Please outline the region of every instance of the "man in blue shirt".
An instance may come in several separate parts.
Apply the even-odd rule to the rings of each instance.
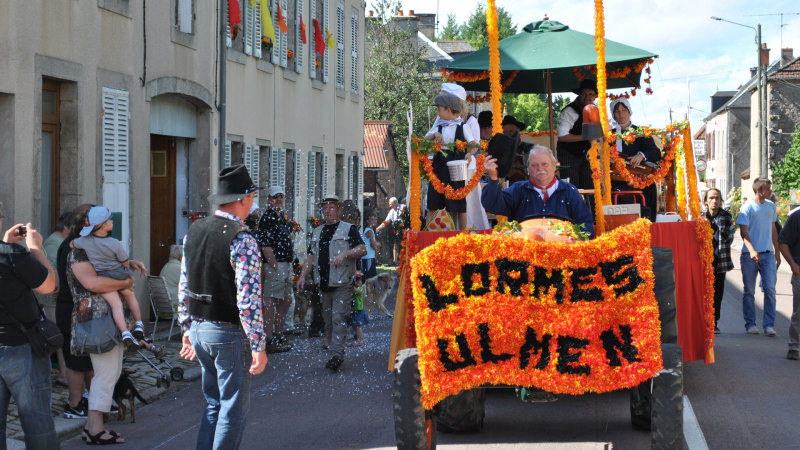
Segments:
[[[569,183],[559,179],[555,175],[557,161],[549,148],[538,145],[530,149],[527,166],[529,179],[517,182],[505,190],[500,189],[497,172],[497,159],[489,157],[484,164],[490,180],[481,192],[481,202],[487,212],[507,216],[511,220],[519,221],[533,215],[542,215],[553,214],[571,218],[594,238],[593,218],[590,210],[576,187]]]
[[[764,306],[762,323],[764,334],[770,337],[776,336],[774,325],[776,305],[775,288],[777,267],[780,263],[780,253],[776,251],[778,249],[776,224],[777,212],[775,204],[769,200],[772,193],[771,182],[766,178],[758,177],[753,182],[754,199],[748,201],[741,209],[737,219],[744,245],[740,258],[743,283],[743,310],[746,332],[754,335],[759,333],[756,324],[754,298],[756,277],[760,272],[764,297]]]

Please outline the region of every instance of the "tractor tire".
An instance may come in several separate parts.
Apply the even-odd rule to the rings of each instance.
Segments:
[[[662,351],[664,367],[652,380],[651,429],[651,443],[652,449],[681,449],[683,445],[683,393],[682,348],[676,344],[662,344]]]
[[[477,431],[483,428],[483,422],[485,415],[485,389],[479,388],[475,388],[448,397],[441,401],[435,408],[436,414],[437,430],[449,433],[459,433]]]
[[[422,407],[420,395],[421,383],[418,365],[418,354],[416,348],[401,350],[397,353],[392,391],[396,441],[398,449],[405,450],[430,450],[436,448],[436,423],[431,411],[426,410]]]
[[[672,249],[660,247],[652,247],[653,259],[653,270],[655,278],[654,292],[659,308],[659,314],[661,325],[661,343],[678,344],[677,336],[678,332],[677,323],[677,311],[675,291],[675,281],[673,257]]]
[[[651,431],[652,385],[652,378],[630,389],[630,402],[631,424],[634,429],[647,431]]]

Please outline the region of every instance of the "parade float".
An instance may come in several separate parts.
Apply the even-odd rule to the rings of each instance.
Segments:
[[[563,394],[574,395],[629,389],[632,427],[651,431],[652,448],[682,448],[683,362],[702,360],[713,363],[713,254],[711,225],[701,216],[689,123],[673,123],[662,129],[644,127],[620,136],[608,132],[605,101],[600,101],[599,109],[584,111],[584,132],[589,121],[598,126],[589,154],[592,170],[596,238],[589,240],[573,234],[575,228],[564,218],[538,218],[531,222],[503,226],[504,218],[499,216],[496,230],[421,232],[420,178],[423,171],[435,189],[450,199],[464,198],[483,176],[483,158],[479,155],[475,171],[463,189],[453,190],[436,179],[427,156],[442,150],[440,145],[412,138],[409,199],[411,229],[405,232],[399,270],[400,283],[396,303],[389,366],[394,373],[393,398],[397,448],[435,448],[437,431],[458,432],[480,430],[484,419],[485,388],[514,386],[521,400],[537,402]],[[606,62],[602,0],[596,0],[594,45],[597,59],[594,67],[578,66],[562,71],[580,79],[583,70],[597,77],[599,99],[605,99],[609,78],[617,88],[624,79],[633,84],[633,96],[651,55],[644,54],[613,66]],[[466,83],[488,82],[488,98],[494,103],[493,131],[500,132],[500,94],[525,73],[505,70],[502,81],[495,3],[489,0],[487,14],[489,70],[484,72],[447,70],[445,80]],[[681,217],[680,221],[652,223],[627,212],[622,206],[613,204],[610,182],[612,175],[639,189],[657,182],[664,189],[659,211]],[[662,145],[662,164],[645,173],[635,173],[611,148],[618,138],[629,142],[641,136],[659,138]],[[553,84],[549,70],[544,85],[550,90]],[[544,27],[539,23],[526,26],[526,31]]]

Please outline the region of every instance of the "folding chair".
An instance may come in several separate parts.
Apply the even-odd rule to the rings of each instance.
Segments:
[[[167,340],[170,340],[177,317],[177,299],[171,298],[164,277],[158,276],[147,276],[147,280],[151,305],[155,313],[155,322],[153,329],[152,340],[155,341],[155,335],[159,318],[164,319],[171,319],[170,329]]]

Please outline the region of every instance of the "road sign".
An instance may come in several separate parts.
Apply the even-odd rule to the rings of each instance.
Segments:
[[[705,172],[707,167],[707,164],[705,160],[701,158],[697,158],[696,163],[696,170],[700,172]]]

